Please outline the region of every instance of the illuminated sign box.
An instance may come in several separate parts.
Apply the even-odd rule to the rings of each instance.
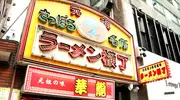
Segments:
[[[33,92],[34,93],[46,94],[60,96],[65,96],[69,97],[69,96],[73,97],[82,98],[87,98],[103,100],[114,100],[115,92],[114,84],[115,85],[113,81],[102,80],[102,79],[91,78],[80,76],[70,74],[53,70],[35,67],[36,66],[29,65],[27,70],[25,82],[24,87],[24,92],[31,93]]]
[[[136,68],[133,43],[133,36],[129,33],[117,23],[111,19],[96,11],[86,6],[76,3],[69,1],[33,0],[30,7],[27,20],[22,39],[19,56],[19,60],[30,61],[36,61],[69,68],[75,69],[107,76],[109,76],[131,80],[136,80]]]
[[[169,66],[167,61],[165,60],[158,62],[157,63],[146,66],[143,67],[138,69],[140,82],[141,83],[143,84],[155,81],[164,79],[172,77],[170,75],[170,73]]]

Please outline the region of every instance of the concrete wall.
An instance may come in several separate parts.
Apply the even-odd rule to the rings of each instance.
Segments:
[[[176,23],[169,20],[163,15],[153,8],[151,2],[153,0],[146,0],[146,2],[144,2],[141,0],[130,0],[132,5],[133,5],[139,9],[140,9],[147,14],[153,18],[157,20],[164,25],[172,29],[175,33],[180,34],[180,25],[177,25]],[[175,15],[180,18],[180,11],[171,4],[166,0],[155,0],[158,2],[163,5],[165,6],[163,7],[165,7]]]
[[[170,60],[168,60],[167,59],[157,55],[149,52],[146,52],[147,56],[147,57],[144,58],[144,65],[148,65],[159,61],[164,60],[166,59],[168,62],[169,63],[170,71],[172,78],[164,80],[158,81],[152,83],[148,83],[147,86],[148,96],[149,100],[179,100],[180,90],[180,77],[179,79],[180,73],[179,74],[180,68],[180,64],[177,63]],[[176,93],[174,94],[168,95],[164,95],[164,92],[171,92],[173,91]],[[150,59],[152,60],[149,60]]]

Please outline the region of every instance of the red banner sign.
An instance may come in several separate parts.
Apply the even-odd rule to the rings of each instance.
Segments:
[[[29,65],[27,70],[24,88],[24,91],[27,92],[40,93],[45,94],[62,96],[75,97],[84,98],[99,99],[104,100],[102,99],[114,100],[114,82],[110,81],[103,80],[99,79],[91,78],[80,76],[69,74],[51,70],[34,67],[30,65]]]

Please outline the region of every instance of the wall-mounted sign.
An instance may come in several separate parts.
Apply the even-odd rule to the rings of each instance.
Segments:
[[[98,74],[108,76],[119,78],[124,78],[130,80],[136,80],[136,64],[134,53],[133,40],[133,36],[116,22],[100,13],[86,6],[66,0],[62,1],[58,1],[36,0],[32,0],[31,6],[24,31],[21,44],[19,56],[19,60],[37,61],[40,62],[80,70],[92,73],[96,73],[98,69]],[[111,37],[115,35],[115,38]]]
[[[131,64],[128,62],[128,58],[124,57],[121,55],[117,53],[110,50],[105,50],[99,47],[96,47],[87,43],[82,43],[84,42],[74,39],[73,39],[67,36],[61,36],[64,34],[60,33],[59,34],[52,32],[54,31],[49,32],[47,28],[39,28],[43,26],[38,26],[37,29],[36,38],[33,47],[32,55],[33,55],[49,59],[52,59],[56,61],[59,61],[71,64],[83,66],[91,68],[96,69],[107,71],[115,73],[121,73],[121,72],[126,70],[126,66],[128,66]],[[60,56],[63,55],[63,57]]]
[[[0,87],[0,100],[8,100],[10,89],[11,88],[8,88]],[[16,89],[13,89],[12,93],[11,100],[20,100],[20,90]]]
[[[77,19],[76,22],[77,29],[78,31],[81,35],[82,36],[90,40],[97,42],[103,42],[107,39],[108,35],[108,32],[104,24],[97,20],[90,17],[81,17]]]
[[[159,62],[146,66],[143,67],[138,69],[139,71],[139,75],[140,83],[146,83],[150,82],[164,79],[172,77],[170,75],[170,71],[168,63],[166,60],[164,60]]]
[[[116,84],[112,81],[103,80],[99,79],[91,78],[80,76],[69,74],[52,70],[44,69],[36,67],[29,65],[27,70],[25,82],[24,87],[24,92],[29,92],[45,94],[60,96],[64,96],[82,98],[87,98],[103,100],[114,100],[114,94],[115,90],[114,86]]]
[[[180,82],[173,82],[165,80],[166,85],[167,87],[171,87],[176,89],[180,89]]]

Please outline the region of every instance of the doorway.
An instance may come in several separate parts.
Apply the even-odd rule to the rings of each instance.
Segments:
[[[128,89],[126,84],[119,84],[115,86],[115,100],[131,100],[130,97],[130,93],[129,89]]]

